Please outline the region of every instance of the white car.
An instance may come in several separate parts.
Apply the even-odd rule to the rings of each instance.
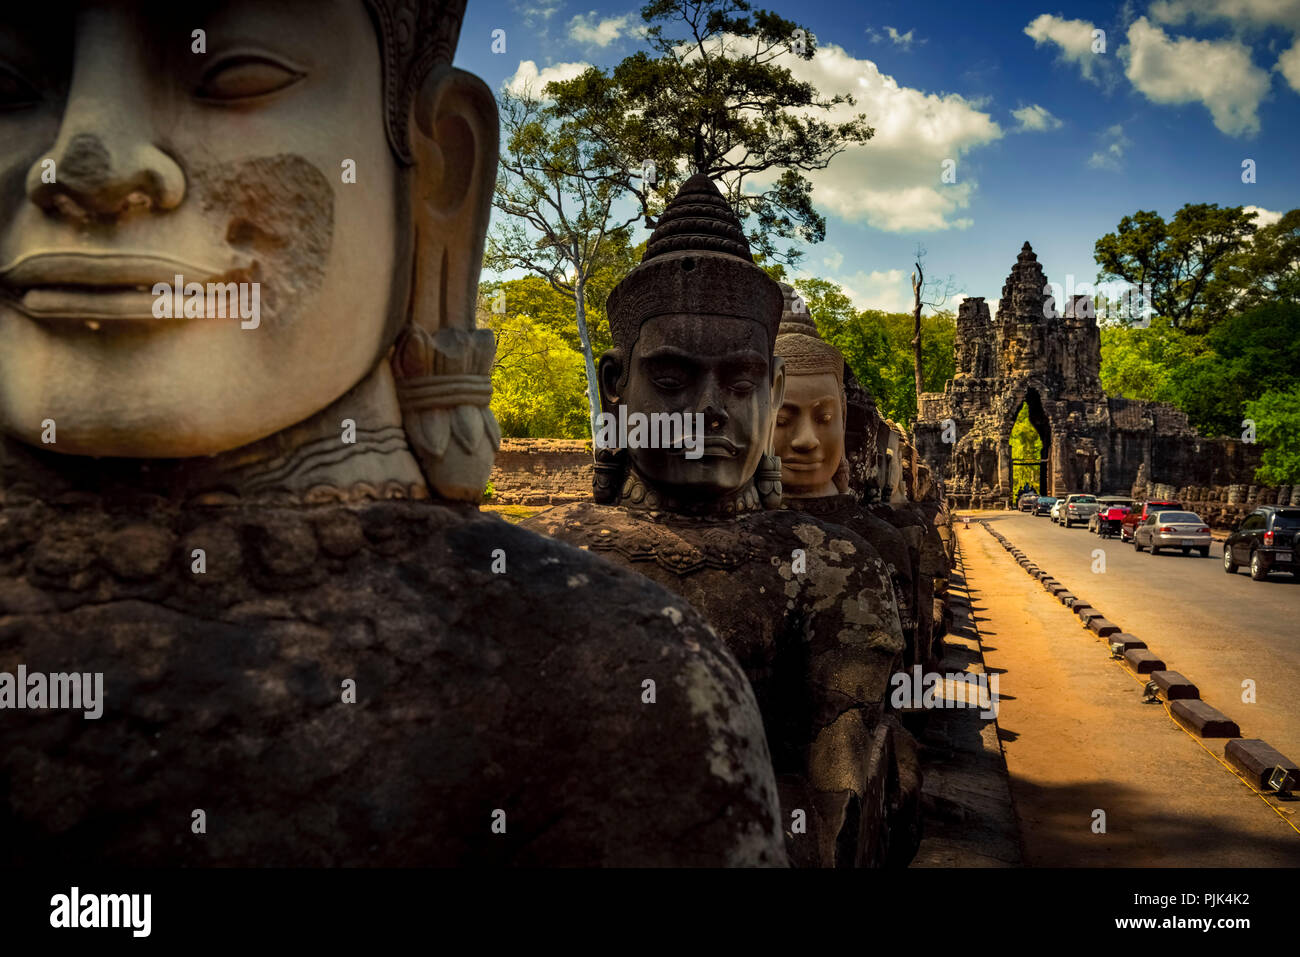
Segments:
[[[1134,530],[1133,541],[1135,550],[1141,552],[1146,546],[1154,556],[1164,549],[1180,549],[1185,555],[1196,549],[1202,557],[1209,557],[1211,541],[1210,529],[1201,518],[1194,513],[1183,511],[1161,511],[1150,515]]]

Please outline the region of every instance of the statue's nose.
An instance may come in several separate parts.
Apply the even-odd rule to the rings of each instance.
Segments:
[[[185,190],[185,175],[179,164],[155,143],[155,115],[151,108],[150,72],[147,55],[134,36],[130,12],[111,6],[87,7],[78,18],[70,83],[59,130],[52,148],[34,162],[25,178],[29,199],[49,213],[73,220],[116,218],[136,209],[167,210],[180,206]]]
[[[47,212],[73,219],[117,217],[137,209],[166,210],[176,208],[183,199],[185,182],[180,166],[164,152],[148,142],[119,139],[113,143],[94,131],[80,131],[61,138],[51,153],[33,165],[26,178],[29,198]],[[46,163],[45,159],[53,159],[53,167]]]

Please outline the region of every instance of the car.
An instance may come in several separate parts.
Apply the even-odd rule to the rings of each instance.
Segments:
[[[1026,493],[1020,497],[1017,508],[1021,511],[1026,511],[1033,512],[1038,500],[1038,496],[1033,493]]]
[[[1209,557],[1211,542],[1211,530],[1200,517],[1192,512],[1176,510],[1164,510],[1147,514],[1148,518],[1136,527],[1133,539],[1135,551],[1140,552],[1149,547],[1151,556],[1158,555],[1162,549],[1180,549],[1185,556],[1195,549],[1203,557]]]
[[[1102,522],[1104,520],[1119,522],[1132,506],[1132,501],[1129,497],[1115,496],[1100,496],[1098,500],[1098,508],[1094,514],[1088,521],[1087,531],[1100,535],[1103,529]],[[1108,529],[1113,529],[1118,526],[1104,526]]]
[[[1097,509],[1097,497],[1090,494],[1072,494],[1067,496],[1057,511],[1057,522],[1067,528],[1078,522],[1086,522]]]
[[[1054,501],[1050,510],[1049,517],[1052,523],[1058,523],[1060,511],[1066,502],[1062,497]]]
[[[1297,534],[1300,529],[1300,508],[1281,506],[1260,506],[1244,519],[1241,525],[1230,534],[1224,545],[1224,570],[1233,575],[1240,565],[1248,566],[1252,580],[1261,581],[1266,579],[1271,571],[1289,571],[1294,576],[1300,577],[1300,563],[1296,559],[1296,550],[1300,545]]]
[[[1039,495],[1034,508],[1032,514],[1036,516],[1049,515],[1055,505],[1059,500],[1054,497]]]
[[[1122,522],[1120,536],[1122,542],[1132,542],[1135,529],[1148,518],[1151,513],[1156,512],[1162,509],[1175,510],[1183,509],[1181,503],[1173,500],[1152,500],[1144,503],[1140,506],[1134,505]]]

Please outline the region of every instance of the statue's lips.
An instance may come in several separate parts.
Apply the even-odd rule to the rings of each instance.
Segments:
[[[811,462],[807,461],[790,461],[783,457],[781,460],[782,467],[796,472],[805,471],[814,471],[822,467],[824,462],[820,460]]]
[[[0,269],[0,286],[10,300],[29,316],[39,319],[107,320],[154,319],[153,307],[158,297],[153,292],[154,285],[161,283],[171,289],[179,275],[183,283],[196,282],[203,283],[237,281],[245,277],[245,270],[220,270],[165,257],[138,255],[74,253],[41,253],[24,257]]]

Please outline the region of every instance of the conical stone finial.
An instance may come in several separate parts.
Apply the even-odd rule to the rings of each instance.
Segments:
[[[664,211],[648,243],[642,263],[667,253],[689,250],[719,253],[753,262],[752,254],[738,219],[714,183],[705,174],[695,174],[686,181]]]

